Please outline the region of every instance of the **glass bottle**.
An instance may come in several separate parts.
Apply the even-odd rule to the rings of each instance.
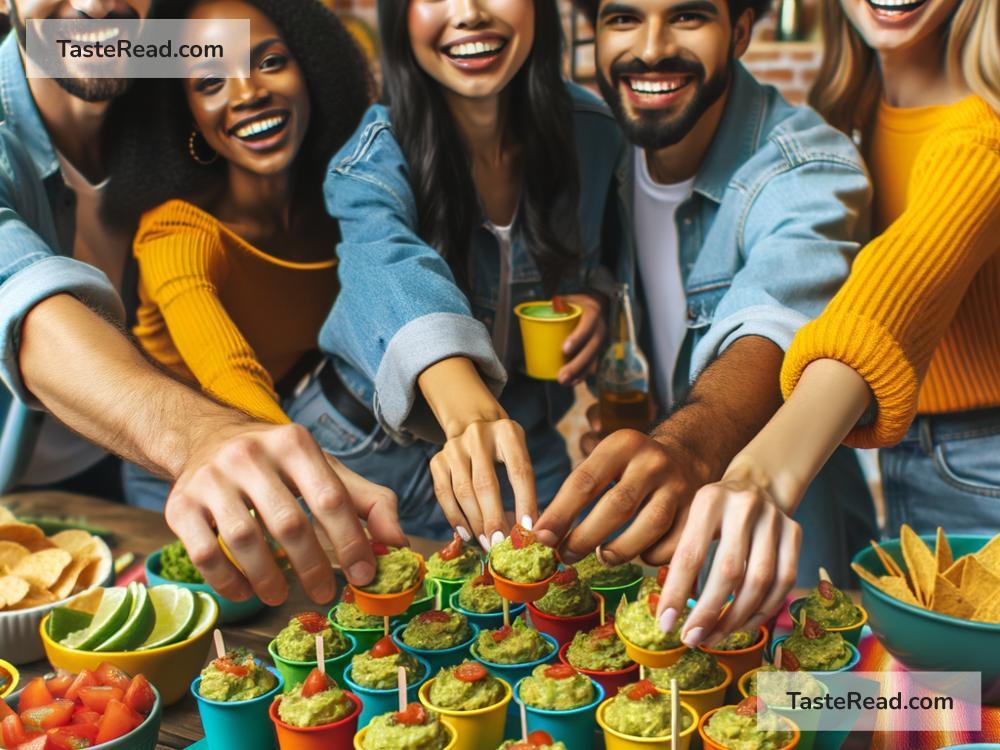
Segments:
[[[611,342],[602,359],[597,378],[600,419],[603,435],[622,429],[647,430],[651,421],[650,380],[649,365],[637,342],[628,285],[623,283],[617,285],[612,307],[612,317]]]

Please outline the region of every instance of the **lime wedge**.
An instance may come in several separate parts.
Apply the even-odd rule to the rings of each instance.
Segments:
[[[155,611],[155,626],[145,641],[136,650],[145,650],[169,645],[183,640],[196,624],[202,601],[190,590],[176,585],[161,585],[149,589],[149,596]]]
[[[155,625],[155,613],[145,585],[133,582],[127,585],[132,594],[132,604],[130,612],[123,625],[109,638],[92,650],[99,652],[115,652],[132,650],[145,641]]]
[[[120,629],[131,612],[132,598],[132,590],[120,587],[105,588],[100,603],[89,626],[71,633],[60,642],[66,648],[89,651],[106,640]]]
[[[219,615],[219,608],[215,599],[210,595],[204,592],[196,592],[197,597],[201,600],[200,611],[196,622],[193,628],[186,637],[185,640],[192,640],[208,631],[216,625]]]
[[[66,638],[69,634],[87,628],[93,619],[92,614],[75,609],[63,607],[56,607],[51,612],[47,624],[47,631],[50,638],[58,643]]]

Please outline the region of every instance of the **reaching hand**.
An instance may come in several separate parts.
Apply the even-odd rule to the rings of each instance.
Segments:
[[[581,307],[583,312],[572,334],[564,341],[563,352],[568,362],[558,372],[558,382],[565,386],[574,386],[596,372],[604,346],[607,330],[603,305],[594,297],[583,294],[577,295],[565,295],[564,299]]]

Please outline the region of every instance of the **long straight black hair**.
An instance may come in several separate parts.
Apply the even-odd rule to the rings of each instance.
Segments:
[[[562,77],[562,32],[555,0],[524,0],[535,3],[534,45],[523,67],[515,74],[506,92],[507,133],[521,148],[522,181],[517,223],[549,293],[554,292],[560,278],[578,268],[581,246],[577,216],[579,181],[574,144],[572,102]],[[382,42],[383,101],[390,110],[394,132],[408,163],[410,183],[416,198],[420,236],[447,260],[461,287],[472,289],[468,271],[471,233],[483,218],[472,176],[471,160],[446,103],[440,84],[421,68],[413,55],[408,25],[409,0],[378,0],[378,19]]]

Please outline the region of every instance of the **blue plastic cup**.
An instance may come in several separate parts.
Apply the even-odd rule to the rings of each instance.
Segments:
[[[276,733],[268,712],[273,699],[282,692],[284,684],[283,677],[275,668],[265,667],[277,677],[277,685],[270,692],[251,700],[227,702],[209,700],[200,695],[199,690],[202,679],[200,675],[193,682],[190,689],[196,699],[207,743],[209,750],[231,750],[234,746],[244,750],[275,750],[277,743]]]
[[[402,638],[402,632],[407,625],[401,624],[392,631],[392,640],[399,648],[417,657],[425,660],[430,666],[432,673],[436,674],[440,669],[458,664],[468,658],[470,651],[470,647],[478,637],[479,629],[476,625],[470,623],[471,637],[463,643],[447,649],[435,650],[414,648],[406,644]]]
[[[832,670],[808,670],[812,673],[817,674],[847,672],[852,671],[860,661],[860,653],[856,647],[849,642],[846,642],[852,652],[852,656],[849,662],[842,667]],[[776,647],[787,639],[789,635],[785,635],[774,639],[770,648],[769,656],[769,660],[773,661],[773,657]]]
[[[348,690],[358,696],[362,702],[362,707],[358,723],[360,727],[367,726],[371,719],[378,715],[398,710],[398,688],[382,689],[374,689],[363,687],[353,680],[353,665],[348,665],[343,678]],[[415,657],[420,665],[423,673],[419,680],[407,684],[407,703],[418,702],[418,691],[421,685],[432,676],[430,664],[424,659],[420,657]]]
[[[516,684],[521,679],[529,675],[536,666],[556,660],[558,652],[558,644],[552,636],[542,633],[542,638],[551,645],[551,652],[546,656],[528,663],[508,665],[490,662],[480,657],[477,652],[474,644],[470,652],[474,658],[485,666],[490,673],[512,685]]]
[[[466,616],[470,623],[476,624],[482,630],[490,630],[500,628],[503,624],[503,615],[502,611],[494,613],[478,613],[465,609],[458,604],[458,591],[454,591],[448,602],[451,609]],[[511,602],[509,611],[511,620],[523,614],[527,604]]]
[[[158,550],[146,557],[145,568],[147,587],[152,587],[160,585],[173,585],[196,592],[207,593],[215,599],[219,607],[219,625],[228,624],[248,619],[262,610],[265,606],[264,602],[254,595],[243,601],[236,601],[227,599],[219,594],[207,583],[200,584],[180,582],[167,579],[162,576],[162,550]]]
[[[596,711],[598,706],[604,698],[605,692],[601,685],[592,680],[596,698],[587,705],[575,709],[552,711],[533,707],[525,703],[528,732],[540,730],[547,732],[556,741],[561,741],[569,748],[591,748],[594,744],[594,735],[597,730]],[[518,703],[522,703],[519,692],[523,678],[514,686],[514,698]]]

